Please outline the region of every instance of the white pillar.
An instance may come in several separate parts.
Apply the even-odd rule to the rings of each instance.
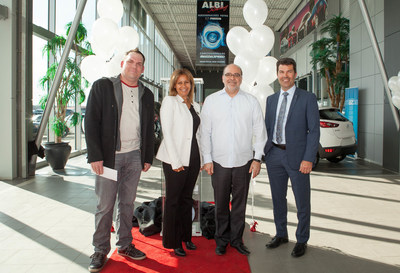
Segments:
[[[0,167],[0,179],[14,179],[17,175],[17,131],[16,98],[16,62],[17,64],[15,48],[17,48],[16,35],[16,1],[8,0],[0,0],[0,4],[8,8],[8,18],[0,20],[0,31],[1,35],[0,44],[0,113],[1,120],[0,139],[1,146]]]

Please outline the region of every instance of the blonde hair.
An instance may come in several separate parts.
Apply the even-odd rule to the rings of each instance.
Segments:
[[[169,90],[169,95],[172,96],[176,96],[178,93],[175,87],[176,83],[177,83],[178,79],[181,75],[183,75],[187,76],[191,86],[188,96],[189,102],[191,103],[193,102],[194,92],[194,87],[195,89],[194,83],[194,79],[190,71],[184,68],[182,69],[178,69],[173,72],[170,79]]]

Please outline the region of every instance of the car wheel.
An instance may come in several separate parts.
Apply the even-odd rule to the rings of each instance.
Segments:
[[[337,156],[339,157],[331,158],[327,158],[328,161],[335,163],[337,163],[341,161],[347,157],[345,156]]]

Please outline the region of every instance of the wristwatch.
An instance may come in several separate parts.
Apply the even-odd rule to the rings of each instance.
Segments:
[[[253,161],[260,163],[261,163],[261,160],[257,159],[253,159]]]

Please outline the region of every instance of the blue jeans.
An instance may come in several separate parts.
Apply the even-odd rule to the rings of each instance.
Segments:
[[[142,170],[140,152],[141,151],[137,150],[128,153],[116,154],[115,163],[115,168],[118,172],[117,182],[100,176],[96,176],[95,185],[95,191],[98,199],[97,208],[95,216],[95,231],[93,237],[93,244],[95,252],[100,252],[107,255],[111,249],[110,242],[110,234],[112,223],[114,206],[117,198],[117,211],[116,226],[117,240],[116,244],[119,249],[126,249],[131,243],[133,238],[131,233],[133,212],[137,188]]]

